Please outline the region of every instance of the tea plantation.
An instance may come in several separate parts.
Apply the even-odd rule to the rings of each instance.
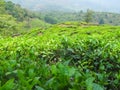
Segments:
[[[0,90],[120,90],[120,26],[115,26],[103,25],[101,26],[89,24],[82,24],[74,22],[72,23],[68,22],[60,24],[51,26],[48,28],[35,29],[28,33],[25,33],[22,35],[14,37],[10,37],[4,38],[0,37]]]

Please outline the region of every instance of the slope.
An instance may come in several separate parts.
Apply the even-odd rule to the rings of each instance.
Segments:
[[[65,23],[57,25],[54,25],[46,29],[35,29],[30,33],[19,37],[13,38],[0,39],[0,76],[0,80],[1,84],[0,89],[8,90],[9,89],[32,90],[37,89],[48,90],[52,89],[53,90],[95,90],[100,90],[109,89],[116,90],[120,89],[119,85],[120,81],[120,48],[120,26],[96,26],[96,25],[72,22],[73,23],[69,23]]]

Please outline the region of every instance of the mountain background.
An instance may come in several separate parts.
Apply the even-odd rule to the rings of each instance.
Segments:
[[[82,10],[91,9],[95,11],[110,12],[115,12],[120,13],[120,4],[119,6],[120,0],[5,0],[7,1],[11,1],[15,3],[19,4],[23,7],[31,10],[38,11],[54,10],[70,11],[78,11]]]
[[[88,0],[90,1],[84,0],[75,0],[77,1],[69,0],[65,0],[67,1],[61,0],[62,1],[55,0],[49,1],[51,0],[34,0],[36,1],[30,0],[5,0],[11,2],[5,2],[5,5],[0,8],[1,14],[6,14],[10,15],[18,21],[16,22],[22,22],[23,25],[20,26],[31,29],[35,27],[44,27],[44,24],[57,24],[67,22],[86,22],[86,18],[88,10],[87,12],[84,12],[88,9],[89,9],[91,14],[90,15],[91,20],[89,21],[90,23],[101,24],[119,25],[120,25],[120,17],[119,8],[120,8],[118,4],[116,4],[120,2],[120,1],[114,0],[115,1],[111,0],[108,5],[107,3],[109,2],[107,0],[105,1],[101,0],[94,1],[96,0]],[[5,21],[5,18],[3,18],[3,21]],[[21,6],[23,7],[25,8],[21,8]],[[8,17],[10,16],[6,16],[4,17]],[[74,12],[77,11],[79,12]]]

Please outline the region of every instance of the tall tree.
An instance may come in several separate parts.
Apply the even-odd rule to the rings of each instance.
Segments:
[[[87,9],[87,12],[85,14],[85,22],[89,23],[90,21],[91,23],[92,19],[93,11],[89,9]]]
[[[104,24],[105,22],[103,18],[101,18],[99,22],[99,24]]]
[[[4,14],[5,12],[5,1],[4,0],[0,0],[0,14]]]
[[[57,20],[53,17],[46,15],[44,19],[45,21],[46,22],[52,24],[56,24],[57,22]]]

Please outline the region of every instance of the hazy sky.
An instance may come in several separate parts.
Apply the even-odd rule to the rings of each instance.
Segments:
[[[22,4],[22,6],[29,8],[31,8],[31,7],[37,10],[39,10],[37,7],[52,5],[53,6],[55,5],[56,7],[56,5],[67,8],[75,10],[88,9],[88,8],[91,9],[98,11],[103,11],[116,12],[120,12],[120,7],[119,3],[120,5],[120,0],[9,0],[11,1]]]

